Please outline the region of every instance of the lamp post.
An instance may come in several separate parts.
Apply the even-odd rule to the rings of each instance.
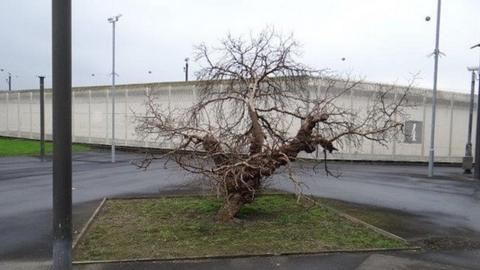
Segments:
[[[71,80],[72,69],[71,62],[71,0],[52,0],[52,91],[53,117],[52,121],[53,137],[53,250],[52,270],[68,270],[72,269],[72,156],[71,152],[72,130],[72,110],[71,97],[72,93]]]
[[[428,176],[433,178],[434,170],[434,149],[435,131],[436,105],[437,91],[438,69],[438,63],[440,52],[439,48],[440,32],[441,3],[441,0],[438,0],[437,14],[436,33],[436,37],[434,54],[435,58],[434,63],[434,80],[433,84],[432,105],[432,114],[431,131],[430,144],[428,166]]]
[[[12,76],[11,72],[9,72],[2,68],[3,69],[0,69],[1,72],[7,72],[8,74],[7,82],[8,86],[8,91],[11,91],[12,87]]]
[[[112,25],[112,89],[111,93],[112,99],[112,136],[111,141],[111,162],[114,163],[115,161],[115,75],[116,77],[115,68],[115,26],[119,19],[122,15],[120,13],[119,15],[112,17],[108,18],[108,22],[113,24]]]
[[[472,145],[471,140],[473,112],[474,101],[474,97],[475,85],[476,76],[475,71],[479,68],[468,67],[467,70],[472,72],[471,73],[471,91],[470,96],[469,115],[468,130],[468,134],[467,141],[465,149],[465,155],[463,158],[462,166],[465,174],[471,174],[472,165],[473,165],[472,149]]]
[[[480,121],[478,120],[477,121],[476,132],[476,144],[475,152],[474,177],[475,179],[480,180]],[[478,74],[479,78],[479,90],[477,106],[477,119],[480,117],[480,64],[479,66]],[[480,43],[476,45],[471,47],[471,50],[475,48],[480,47]]]
[[[185,58],[185,64],[184,68],[185,76],[185,81],[188,82],[188,79],[189,75],[188,77],[189,67],[189,58],[187,58],[189,57]]]
[[[43,163],[45,156],[45,116],[44,95],[44,84],[45,76],[39,76],[40,84],[40,97],[39,95],[40,103],[40,154],[41,160]]]
[[[8,91],[11,91],[12,87],[12,77],[10,71],[8,74]]]

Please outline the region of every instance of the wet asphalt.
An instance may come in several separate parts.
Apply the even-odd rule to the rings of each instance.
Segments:
[[[36,260],[47,259],[51,257],[52,197],[52,186],[51,161],[41,162],[37,157],[13,157],[0,159],[0,261],[19,260]],[[117,153],[117,163],[111,164],[108,153],[92,153],[74,154],[74,161],[72,186],[74,231],[79,232],[82,226],[88,219],[102,198],[119,195],[150,194],[168,190],[168,187],[175,190],[177,185],[190,182],[191,178],[179,169],[165,169],[162,163],[154,163],[148,171],[138,169],[129,162],[142,156],[122,153]]]
[[[326,177],[320,166],[318,170],[312,170],[310,164],[308,163],[296,170],[297,178],[302,180],[306,186],[304,193],[313,195],[328,198],[398,210],[421,217],[434,224],[439,233],[444,229],[446,233],[451,230],[473,232],[480,232],[480,181],[474,181],[472,175],[465,175],[460,167],[439,167],[435,169],[435,177],[431,178],[427,177],[427,166],[415,165],[397,165],[385,164],[381,165],[350,163],[334,163],[329,165],[329,169],[342,175],[337,178],[331,176]],[[290,191],[294,190],[292,184],[284,174],[279,174],[274,182],[274,187]]]
[[[329,165],[330,170],[342,173],[339,178],[325,176],[322,165],[312,170],[312,162],[303,162],[295,165],[297,178],[302,180],[306,185],[303,190],[307,194],[397,210],[420,217],[422,226],[428,223],[428,233],[434,235],[445,235],[460,234],[477,238],[480,233],[480,184],[469,176],[463,175],[460,167],[440,167],[435,170],[436,176],[431,179],[426,177],[426,166],[381,164],[333,163]],[[0,159],[0,267],[17,263],[48,262],[51,256],[51,222],[52,190],[51,161],[41,162],[35,157],[9,157]],[[103,197],[198,191],[207,192],[205,187],[199,185],[195,178],[182,171],[174,164],[155,163],[146,171],[137,169],[130,160],[142,158],[142,155],[131,153],[117,153],[118,162],[111,164],[109,152],[98,152],[74,154],[73,179],[73,211],[74,229],[77,233],[90,216]],[[267,269],[317,269],[320,260],[325,267],[320,269],[352,269],[370,255],[359,254],[339,255],[333,254],[320,256],[259,258],[220,260],[210,260],[198,262],[162,263],[146,264],[137,269],[249,269],[249,264]],[[405,254],[401,256],[413,256],[430,261],[447,263],[472,269],[480,269],[478,258],[478,250],[454,251],[449,255],[438,252],[417,254]],[[286,191],[293,191],[294,187],[284,174],[280,173],[273,177],[271,186]],[[125,264],[112,268],[92,268],[95,266],[85,266],[80,269],[136,269]]]

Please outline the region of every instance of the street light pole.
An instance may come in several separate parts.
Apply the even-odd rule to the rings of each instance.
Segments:
[[[72,130],[72,110],[71,97],[72,93],[71,80],[72,76],[71,57],[71,0],[52,0],[52,75],[53,133],[53,261],[53,270],[72,270],[72,159],[71,152]]]
[[[185,73],[185,81],[188,82],[189,77],[188,72],[189,74],[189,58],[187,58],[189,57],[185,58],[185,65],[184,69]]]
[[[473,164],[472,149],[472,145],[471,141],[472,135],[472,125],[473,113],[474,99],[475,85],[476,75],[475,70],[476,72],[477,68],[470,68],[469,66],[468,71],[471,71],[471,87],[470,98],[469,111],[468,134],[467,141],[465,149],[465,155],[463,158],[462,166],[464,170],[464,174],[471,174],[472,164]]]
[[[7,81],[8,87],[8,91],[11,91],[12,81],[12,76],[11,72],[9,72],[6,70],[2,68],[1,67],[0,72],[6,72],[8,73],[8,77],[6,81]]]
[[[476,132],[476,142],[475,149],[474,178],[478,180],[480,180],[480,121],[478,120],[477,121]],[[478,69],[479,82],[478,86],[479,90],[477,106],[477,119],[480,117],[480,63]],[[480,47],[480,43],[470,48],[473,49],[479,47]]]
[[[112,17],[108,18],[108,22],[112,23],[112,89],[111,93],[112,99],[112,127],[111,158],[111,162],[114,163],[115,161],[115,78],[116,74],[115,71],[115,27],[116,23],[122,15],[120,13],[119,15]]]
[[[45,77],[43,76],[39,76],[40,82],[40,97],[39,95],[40,101],[40,154],[41,160],[43,163],[45,156],[45,124],[44,95],[44,81]]]
[[[8,90],[11,91],[12,87],[12,78],[10,77],[12,77],[10,72],[7,74],[9,75],[8,78]]]
[[[440,28],[441,6],[441,0],[438,0],[437,15],[436,34],[435,49],[434,54],[435,58],[434,69],[434,81],[433,85],[432,104],[432,116],[431,129],[430,148],[429,152],[428,175],[429,177],[433,177],[434,171],[434,151],[435,129],[436,105],[437,91],[438,69],[438,65],[440,52],[439,48],[440,34]]]

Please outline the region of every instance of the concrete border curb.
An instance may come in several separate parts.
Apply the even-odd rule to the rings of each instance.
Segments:
[[[102,200],[95,210],[92,215],[82,229],[76,238],[77,239],[74,239],[72,246],[72,251],[75,250],[75,249],[78,244],[83,238],[87,231],[90,227],[94,220],[97,216],[107,200],[107,198],[103,198]]]
[[[75,265],[102,264],[123,263],[148,262],[160,262],[193,261],[198,261],[222,259],[250,258],[261,257],[295,256],[306,256],[321,255],[343,253],[374,253],[379,252],[386,253],[404,251],[418,251],[420,248],[394,248],[390,249],[386,248],[370,249],[348,250],[329,250],[317,252],[299,252],[281,253],[273,254],[275,253],[252,254],[237,255],[227,256],[209,256],[187,257],[183,257],[167,259],[151,258],[126,259],[120,260],[103,260],[81,261],[73,261],[74,266]]]

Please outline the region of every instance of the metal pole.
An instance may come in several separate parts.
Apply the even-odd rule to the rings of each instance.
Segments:
[[[466,156],[472,156],[472,145],[471,141],[472,137],[472,127],[473,113],[475,89],[475,83],[476,77],[475,70],[472,70],[471,87],[470,99],[469,116],[468,134],[468,138],[466,150]]]
[[[435,49],[434,54],[435,58],[434,69],[434,82],[433,86],[432,107],[432,119],[431,128],[430,149],[429,153],[428,176],[433,178],[434,170],[434,149],[435,131],[436,103],[437,91],[438,69],[438,63],[440,51],[439,49],[440,31],[440,27],[441,5],[441,0],[438,0],[437,16],[436,35]]]
[[[474,178],[480,180],[480,121],[477,120],[476,135],[475,155],[474,174]],[[480,80],[479,82],[479,87],[478,85],[479,91],[477,105],[477,119],[480,119]],[[478,72],[479,76],[479,80],[480,78],[480,72]]]
[[[45,77],[43,76],[39,76],[40,82],[40,131],[40,153],[41,161],[44,161],[45,153],[45,120],[44,99],[44,81]]]
[[[9,73],[8,80],[8,88],[10,92],[12,87],[11,73]]]
[[[189,58],[185,58],[185,68],[184,66],[185,74],[185,81],[188,82],[189,74],[188,76],[189,68]]]
[[[112,25],[113,29],[112,38],[112,137],[111,156],[111,160],[113,164],[115,161],[115,29],[116,21],[113,21]]]
[[[71,0],[52,0],[52,65],[53,71],[52,86],[53,122],[53,266],[52,270],[70,270],[72,267],[72,256],[71,252],[72,242],[72,175],[71,136],[72,132],[71,119],[72,112],[71,107],[71,52]]]
[[[472,152],[472,145],[471,141],[472,135],[472,126],[473,112],[474,100],[475,82],[476,78],[475,69],[471,68],[468,68],[469,71],[472,71],[471,82],[471,90],[470,97],[469,112],[468,133],[467,141],[465,149],[465,155],[463,158],[463,165],[464,173],[467,174],[471,174],[472,165],[473,161]]]
[[[479,80],[478,86],[479,92],[478,91],[477,111],[477,117],[476,136],[475,155],[474,174],[474,178],[478,180],[480,180],[480,120],[480,70],[480,63],[479,66],[478,72]],[[472,48],[479,47],[480,47],[480,44],[477,45]]]
[[[115,75],[116,77],[115,68],[115,27],[116,23],[121,16],[122,15],[117,15],[117,16],[109,18],[108,19],[109,22],[112,23],[112,92],[111,90],[112,94],[111,93],[112,99],[112,132],[111,153],[111,162],[114,163],[115,161]]]

